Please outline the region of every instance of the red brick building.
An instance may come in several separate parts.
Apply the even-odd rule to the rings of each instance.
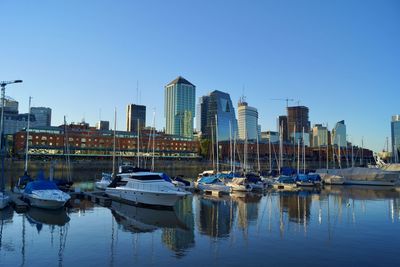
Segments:
[[[108,157],[112,155],[114,140],[114,132],[110,131],[98,130],[85,124],[72,125],[64,126],[64,125],[57,127],[43,127],[30,129],[29,138],[29,154],[33,156],[61,156],[68,152],[71,156],[84,157]],[[154,153],[156,157],[198,157],[199,151],[199,142],[188,139],[167,135],[162,132],[155,132],[154,135],[151,129],[146,129],[140,132],[139,149],[139,155],[144,156],[152,155],[154,136]],[[137,157],[137,152],[138,139],[136,134],[122,131],[116,131],[116,150],[118,156],[129,157]],[[14,156],[21,157],[25,154],[26,138],[26,131],[24,130],[14,134],[13,150]]]

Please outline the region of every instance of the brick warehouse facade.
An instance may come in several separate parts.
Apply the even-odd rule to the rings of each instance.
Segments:
[[[98,130],[85,124],[72,124],[65,127],[64,125],[57,127],[41,127],[31,129],[29,135],[29,154],[32,156],[41,156],[45,157],[60,156],[65,155],[68,146],[70,156],[81,157],[109,157],[112,155],[114,138],[114,132],[110,131]],[[174,136],[164,134],[163,132],[155,132],[154,137],[154,153],[156,157],[163,157],[196,158],[199,154],[199,142]],[[116,150],[118,156],[127,157],[137,157],[137,134],[121,131],[116,131]],[[146,129],[140,132],[139,149],[139,155],[144,156],[152,155],[152,142],[153,135],[151,129]],[[13,143],[13,154],[17,157],[22,158],[25,152],[26,140],[26,131],[22,130],[14,134]]]

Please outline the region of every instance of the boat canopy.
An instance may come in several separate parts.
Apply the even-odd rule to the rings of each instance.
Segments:
[[[202,177],[199,181],[199,183],[208,184],[212,184],[218,182],[219,180],[217,176],[213,175],[213,176]]]
[[[28,194],[32,194],[32,191],[39,190],[58,190],[58,188],[54,182],[46,180],[34,180],[36,181],[29,182],[26,186],[24,192]]]

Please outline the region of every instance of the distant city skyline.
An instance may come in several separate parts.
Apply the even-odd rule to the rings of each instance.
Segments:
[[[231,3],[210,1],[194,2],[170,1],[142,2],[120,1],[116,3],[99,1],[94,5],[88,2],[76,1],[61,2],[45,1],[26,2],[22,5],[14,1],[5,0],[0,2],[0,8],[7,11],[0,18],[0,33],[4,38],[0,45],[2,57],[0,80],[24,79],[23,84],[7,87],[6,94],[18,100],[20,113],[28,113],[28,97],[33,96],[32,105],[52,108],[52,125],[62,124],[64,114],[69,122],[78,122],[84,119],[92,125],[101,120],[113,121],[115,106],[118,113],[118,130],[126,129],[125,107],[130,103],[141,104],[156,112],[156,128],[165,128],[164,109],[164,85],[176,77],[181,75],[196,85],[196,99],[214,90],[220,90],[229,93],[234,104],[244,94],[251,106],[257,108],[262,131],[276,130],[276,118],[285,113],[286,102],[270,100],[274,98],[291,98],[289,105],[304,105],[310,109],[309,118],[311,124],[328,124],[331,131],[337,121],[346,120],[348,140],[359,146],[364,139],[364,146],[377,151],[384,149],[386,138],[391,136],[391,117],[400,113],[398,105],[400,78],[398,74],[400,67],[400,5],[398,1],[278,1],[255,1],[250,4],[246,1]],[[152,122],[153,112],[147,112],[147,121]],[[140,94],[136,89],[138,81]]]

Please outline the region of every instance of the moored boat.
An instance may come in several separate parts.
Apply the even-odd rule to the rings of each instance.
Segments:
[[[190,193],[175,186],[167,175],[160,173],[141,171],[122,174],[118,174],[111,184],[107,187],[105,191],[107,195],[115,200],[135,204],[141,204],[159,206],[165,206],[170,207],[174,206],[177,201],[190,194]]]
[[[38,176],[37,180],[28,183],[25,188],[23,194],[23,198],[26,199],[31,206],[40,208],[49,209],[57,209],[63,207],[71,197],[68,194],[60,190],[54,182],[44,179],[44,175],[41,171]]]

